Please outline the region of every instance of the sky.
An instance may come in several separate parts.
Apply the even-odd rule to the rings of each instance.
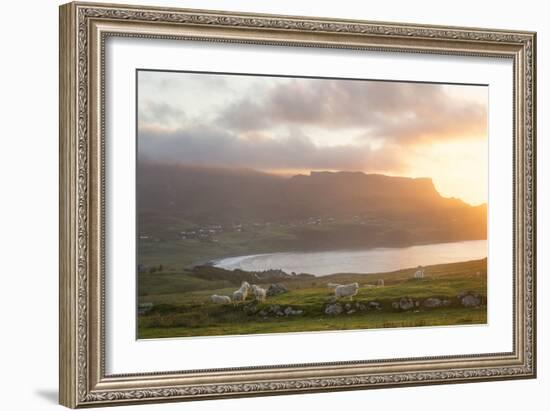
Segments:
[[[284,175],[302,174],[320,170],[353,171],[411,177],[430,177],[442,196],[459,198],[473,206],[487,202],[488,143],[487,118],[488,91],[486,86],[438,84],[339,79],[318,79],[173,72],[138,71],[138,160],[222,167],[248,168]]]

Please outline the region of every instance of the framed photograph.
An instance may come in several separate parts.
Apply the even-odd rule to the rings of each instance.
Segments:
[[[535,139],[536,33],[512,31],[83,3],[70,3],[60,7],[60,403],[72,407],[186,400],[528,378],[536,377],[535,210]]]

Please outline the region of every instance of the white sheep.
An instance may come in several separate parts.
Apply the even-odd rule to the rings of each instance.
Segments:
[[[420,279],[424,278],[424,269],[421,268],[414,273],[414,278],[416,279]]]
[[[257,301],[264,301],[266,298],[266,290],[254,284],[251,287]]]
[[[248,282],[244,281],[239,289],[233,292],[233,300],[234,302],[245,301],[247,297],[249,288],[250,288],[250,284]]]
[[[359,284],[357,282],[353,283],[344,285],[332,284],[334,283],[329,283],[329,287],[334,287],[335,295],[336,298],[349,297],[350,297],[350,300],[353,300],[353,296],[357,294],[359,288]]]
[[[229,304],[231,303],[231,299],[229,296],[221,295],[217,295],[215,294],[210,296],[211,301],[215,304]]]

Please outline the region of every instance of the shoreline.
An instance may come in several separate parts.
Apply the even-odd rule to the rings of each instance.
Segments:
[[[209,260],[206,265],[231,271],[240,270],[247,272],[257,272],[273,270],[281,270],[289,275],[293,272],[297,274],[305,273],[320,277],[341,273],[374,274],[382,272],[390,272],[402,269],[403,265],[414,267],[483,259],[487,257],[487,240],[468,240],[456,242],[434,243],[401,247],[379,247],[362,249],[303,252],[286,252],[264,253],[226,257]],[[393,261],[400,261],[398,265]],[[329,270],[329,266],[336,267]]]

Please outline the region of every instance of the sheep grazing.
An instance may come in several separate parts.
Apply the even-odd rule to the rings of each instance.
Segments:
[[[229,296],[219,295],[218,295],[215,294],[210,296],[211,301],[215,304],[229,304],[231,303],[231,299]]]
[[[239,289],[233,292],[233,300],[234,302],[238,302],[245,301],[247,297],[249,288],[250,288],[250,284],[248,282],[244,281]]]
[[[334,287],[335,296],[338,300],[338,298],[346,297],[350,297],[350,300],[353,300],[353,296],[357,294],[359,288],[359,284],[357,282],[355,283],[348,284],[344,285],[340,285],[331,283],[330,282],[329,287]]]
[[[266,290],[254,284],[251,287],[252,291],[255,296],[256,300],[260,301],[264,301],[266,298]]]
[[[420,266],[419,266],[417,271],[414,274],[414,278],[416,279],[420,279],[424,278],[424,269]]]

